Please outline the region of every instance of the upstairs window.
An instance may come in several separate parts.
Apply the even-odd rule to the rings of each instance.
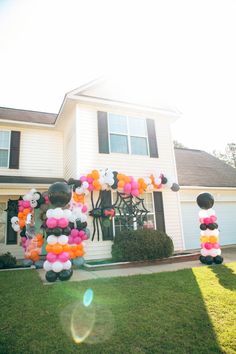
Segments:
[[[148,140],[146,120],[144,119],[131,117],[115,114],[109,113],[108,116],[109,144],[110,142],[110,152],[115,153],[120,153],[138,155],[149,155],[148,146]]]
[[[10,148],[10,132],[8,131],[0,131],[0,168],[8,168],[9,166]]]

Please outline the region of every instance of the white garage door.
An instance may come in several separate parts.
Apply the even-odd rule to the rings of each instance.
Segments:
[[[236,244],[236,203],[228,202],[215,202],[213,208],[216,212],[217,220],[219,227],[220,237],[219,241],[221,246],[222,245]],[[186,249],[191,249],[200,248],[200,236],[199,219],[198,214],[200,209],[196,202],[181,202],[182,215],[184,236]]]

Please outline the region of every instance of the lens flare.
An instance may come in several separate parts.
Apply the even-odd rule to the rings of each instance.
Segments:
[[[87,307],[90,305],[91,305],[91,304],[93,300],[93,290],[91,289],[87,289],[84,294],[83,301],[84,306]]]

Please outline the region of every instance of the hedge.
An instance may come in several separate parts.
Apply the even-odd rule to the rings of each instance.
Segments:
[[[138,230],[127,230],[115,236],[114,240],[114,244],[112,246],[112,256],[113,260],[118,261],[131,261],[148,260],[152,260],[164,258],[171,256],[173,254],[174,248],[172,239],[166,234],[163,231],[148,229]]]

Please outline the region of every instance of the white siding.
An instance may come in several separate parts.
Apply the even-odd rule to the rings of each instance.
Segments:
[[[14,127],[14,130],[21,131],[20,148],[20,164],[19,169],[12,169],[0,168],[0,175],[24,176],[43,177],[63,177],[63,137],[61,132],[55,130],[38,128],[39,129],[19,128]],[[4,126],[4,129],[13,130],[13,126]]]
[[[77,130],[79,137],[76,141],[77,143],[77,176],[91,171],[94,169],[107,168],[137,177],[148,177],[151,173],[155,173],[157,169],[177,180],[176,173],[174,156],[170,130],[170,123],[168,118],[156,117],[155,121],[158,147],[159,154],[159,158],[152,158],[145,156],[138,156],[122,154],[98,154],[98,147],[97,114],[98,109],[87,107],[77,106]],[[163,194],[163,199],[165,216],[166,230],[169,235],[173,238],[175,249],[183,249],[182,230],[178,195],[171,191],[166,190]],[[125,112],[120,110],[119,113],[123,114],[132,115],[132,112]],[[137,117],[137,113],[134,115]]]

